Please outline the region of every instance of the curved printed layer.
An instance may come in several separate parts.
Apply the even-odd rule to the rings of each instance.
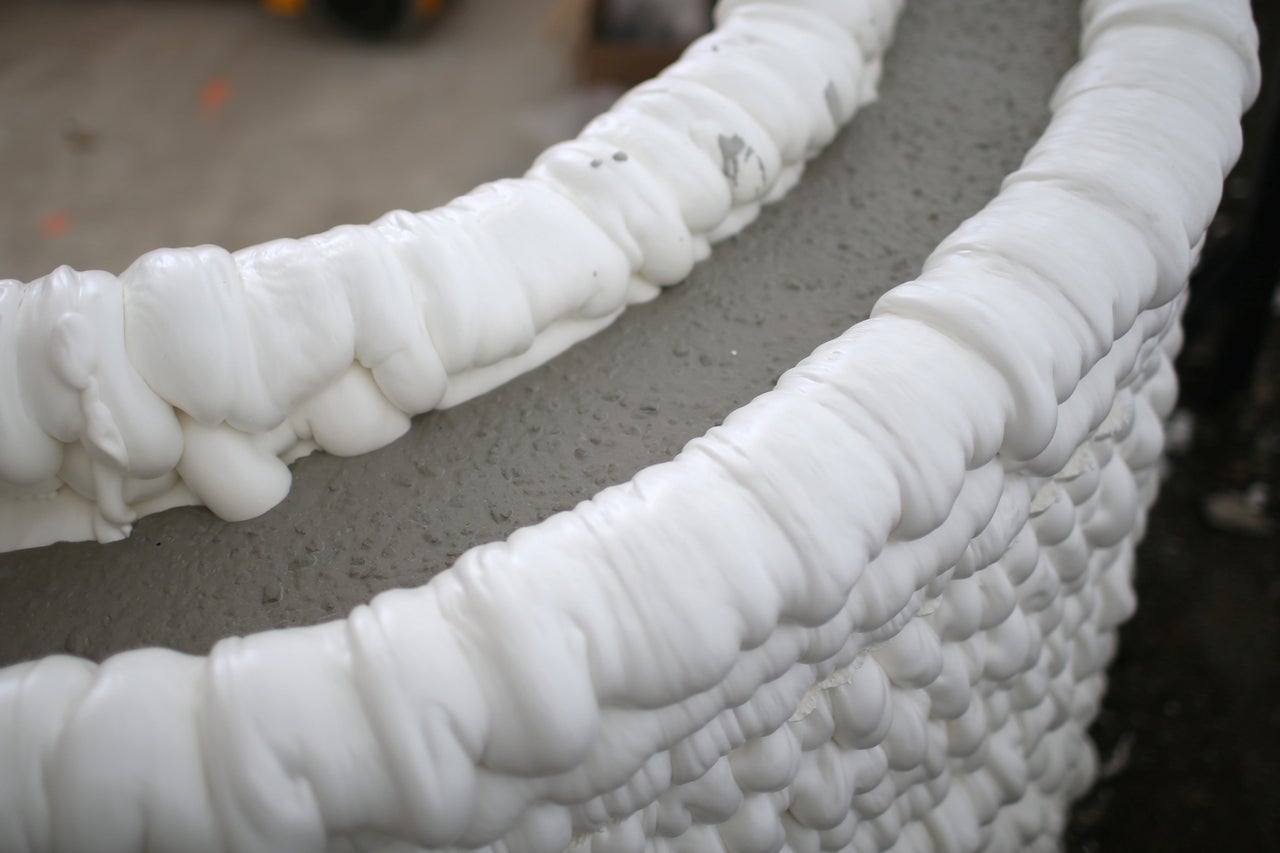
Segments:
[[[1052,125],[996,199],[939,245],[919,279],[888,292],[870,319],[825,345],[676,458],[541,524],[471,551],[427,586],[384,593],[343,621],[224,640],[205,658],[152,649],[118,654],[100,666],[59,655],[0,671],[0,768],[0,848],[19,850],[350,850],[458,847],[508,851],[1055,850],[1069,801],[1088,785],[1095,763],[1085,731],[1097,710],[1118,624],[1132,612],[1132,553],[1157,486],[1156,468],[1176,390],[1172,368],[1186,276],[1239,139],[1211,117],[1237,116],[1257,85],[1257,67],[1247,50],[1218,51],[1211,40],[1248,46],[1252,37],[1244,0],[1103,0],[1086,5],[1085,55],[1061,88]],[[1157,94],[1173,102],[1113,135],[1123,105]],[[1195,85],[1146,89],[1159,67],[1186,67]]]
[[[752,3],[721,9],[718,27],[661,76],[636,88],[571,141],[546,150],[523,178],[487,184],[439,209],[422,213],[392,212],[368,226],[344,226],[300,240],[279,240],[232,253],[213,246],[153,251],[118,276],[62,268],[32,283],[0,282],[0,551],[77,539],[115,540],[127,536],[136,517],[177,505],[204,504],[224,519],[241,520],[261,514],[283,499],[292,484],[288,463],[317,449],[345,456],[368,452],[401,436],[415,414],[465,401],[537,365],[612,322],[623,310],[684,279],[713,243],[734,234],[794,185],[804,165],[870,99],[901,0],[862,2],[854,14],[833,0]]]

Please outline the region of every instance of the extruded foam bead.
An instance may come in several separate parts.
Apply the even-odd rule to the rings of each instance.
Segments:
[[[846,849],[852,841],[858,824],[857,812],[853,811],[848,811],[838,826],[818,833],[820,845],[819,849],[823,851],[833,851]]]
[[[941,672],[943,664],[939,639],[928,624],[920,620],[912,620],[894,638],[874,652],[873,656],[893,684],[899,687],[922,688],[933,682]]]
[[[733,817],[719,826],[718,832],[727,853],[777,853],[785,842],[785,834],[777,815],[773,800],[766,794],[753,794],[745,798],[742,806]]]
[[[745,792],[760,793],[781,790],[791,783],[799,769],[802,755],[800,743],[790,726],[784,725],[769,734],[747,742],[742,748],[731,753],[729,759],[735,780]]]
[[[1086,56],[1055,94],[1053,123],[997,198],[937,248],[920,279],[882,298],[873,318],[826,345],[677,458],[536,527],[470,552],[426,587],[384,594],[343,622],[225,641],[206,659],[150,650],[120,655],[99,666],[58,657],[0,672],[0,848],[10,849],[319,849],[357,844],[552,851],[1052,849],[1069,803],[1097,772],[1085,730],[1098,709],[1119,623],[1132,611],[1133,552],[1155,484],[1185,282],[1239,139],[1235,118],[1258,84],[1246,3],[1193,0],[1088,0],[1084,12]],[[525,179],[488,186],[442,209],[230,254],[212,247],[152,253],[118,279],[63,269],[30,285],[0,285],[0,477],[0,547],[70,534],[123,537],[139,513],[199,500],[234,518],[266,510],[288,490],[287,462],[318,447],[356,453],[397,433],[412,412],[459,402],[553,355],[671,282],[791,185],[808,157],[873,89],[897,2],[722,3],[723,30],[698,44],[685,64],[630,94],[577,140],[550,150]]]
[[[829,693],[833,722],[833,736],[838,744],[847,749],[867,749],[879,745],[888,734],[894,711],[889,680],[874,658],[866,657],[858,668],[853,671],[847,684],[833,688]]]
[[[813,750],[803,754],[801,766],[791,790],[793,801],[789,811],[802,825],[817,830],[832,829],[847,815],[854,795],[855,778],[834,742],[829,742]]]

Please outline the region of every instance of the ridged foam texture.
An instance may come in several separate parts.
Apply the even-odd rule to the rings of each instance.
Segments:
[[[1131,613],[1134,548],[1156,489],[1186,277],[1240,142],[1237,118],[1258,87],[1255,37],[1244,0],[1094,0],[1084,5],[1084,56],[1055,94],[1053,123],[997,198],[937,247],[920,278],[885,294],[872,317],[823,347],[677,457],[503,542],[476,547],[425,587],[384,593],[343,621],[224,640],[205,658],[154,649],[122,653],[99,665],[59,655],[0,672],[0,850],[130,851],[490,849],[496,851],[1005,851],[1057,849],[1068,803],[1091,783],[1096,761],[1085,729],[1098,710],[1118,625]]]
[[[658,77],[632,90],[574,139],[544,151],[523,178],[489,183],[439,209],[418,213],[397,210],[366,226],[344,226],[299,240],[278,240],[232,253],[215,246],[150,251],[120,275],[64,268],[28,283],[0,281],[0,551],[77,539],[119,540],[142,515],[181,505],[204,504],[225,520],[245,520],[279,504],[293,484],[288,463],[317,449],[348,457],[381,447],[405,433],[412,415],[463,402],[539,365],[685,277],[713,244],[743,229],[766,204],[785,196],[812,157],[875,95],[882,62],[902,0],[755,2],[722,7],[719,26]]]

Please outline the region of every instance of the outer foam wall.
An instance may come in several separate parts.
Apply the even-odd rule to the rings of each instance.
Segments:
[[[229,521],[247,519],[273,508],[291,489],[289,462],[316,449],[349,456],[381,447],[403,434],[412,415],[465,401],[547,360],[610,323],[625,309],[684,279],[711,246],[752,222],[762,204],[782,198],[814,156],[874,93],[901,0],[732,3],[720,9],[718,27],[661,76],[632,90],[577,138],[546,150],[523,178],[487,184],[439,209],[422,213],[392,212],[369,226],[344,226],[301,240],[280,240],[232,253],[215,246],[157,250],[141,257],[120,276],[62,268],[30,283],[0,280],[0,551],[77,539],[116,540],[128,535],[137,517],[181,504],[202,504]]]
[[[1258,85],[1246,3],[1119,0],[1085,5],[1085,56],[1057,93],[1055,121],[1002,194],[937,248],[920,279],[887,293],[873,317],[818,350],[757,399],[669,461],[503,542],[475,548],[427,586],[382,594],[341,622],[225,640],[206,659],[153,649],[116,655],[101,666],[58,656],[0,671],[0,846],[3,850],[344,850],[461,847],[509,851],[1056,850],[1068,803],[1090,783],[1096,762],[1085,730],[1098,708],[1117,626],[1132,610],[1133,549],[1156,491],[1163,422],[1177,393],[1172,368],[1186,276],[1239,138],[1232,124]],[[1151,114],[1118,107],[1158,102]]]

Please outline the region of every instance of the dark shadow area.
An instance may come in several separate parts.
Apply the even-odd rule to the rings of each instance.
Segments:
[[[1193,286],[1184,324],[1188,338],[1178,365],[1183,408],[1170,431],[1170,467],[1138,558],[1138,613],[1124,628],[1105,703],[1092,731],[1100,753],[1099,782],[1074,810],[1066,848],[1075,851],[1249,851],[1275,849],[1280,817],[1280,614],[1280,500],[1280,326],[1275,303],[1276,280],[1280,277],[1280,120],[1280,3],[1255,0],[1254,9],[1262,39],[1264,89],[1245,122],[1245,152],[1230,180]]]

